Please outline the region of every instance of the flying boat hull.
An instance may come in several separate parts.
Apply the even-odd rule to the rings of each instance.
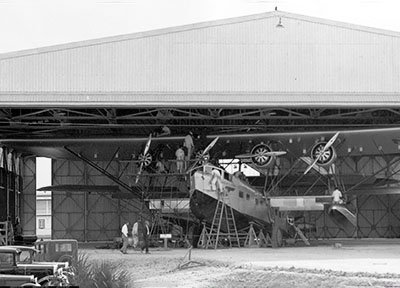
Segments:
[[[219,199],[223,199],[226,205],[232,208],[236,224],[238,230],[244,229],[248,227],[250,222],[254,222],[269,229],[273,221],[273,217],[271,208],[268,202],[262,194],[253,188],[243,180],[241,180],[237,177],[228,173],[222,169],[208,165],[204,165],[194,172],[191,178],[191,187],[190,208],[193,214],[201,221],[211,224],[214,216],[217,205]],[[218,179],[219,185],[213,185],[213,177],[212,170],[217,168],[222,176]],[[226,231],[225,223],[222,220],[221,230]]]

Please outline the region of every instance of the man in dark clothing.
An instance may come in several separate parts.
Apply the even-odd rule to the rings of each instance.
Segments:
[[[143,227],[140,229],[142,233],[143,237],[143,241],[141,247],[141,252],[143,253],[144,249],[146,254],[149,254],[149,242],[150,230],[149,221],[146,220],[144,223],[142,221],[138,224]]]

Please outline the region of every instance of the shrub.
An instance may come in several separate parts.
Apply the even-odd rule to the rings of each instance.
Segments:
[[[95,262],[90,262],[86,254],[79,254],[77,261],[73,267],[74,276],[70,279],[70,283],[77,286],[81,287],[94,288],[125,288],[132,287],[130,276],[128,272],[124,269],[120,269],[117,265],[107,261]]]

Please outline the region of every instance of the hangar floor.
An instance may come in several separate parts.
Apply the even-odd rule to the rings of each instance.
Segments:
[[[130,272],[132,277],[132,287],[282,287],[400,287],[400,241],[384,239],[352,240],[337,239],[333,241],[320,241],[312,243],[311,247],[287,247],[279,249],[265,248],[252,248],[208,250],[196,249],[192,251],[191,260],[206,264],[202,266],[193,265],[188,269],[177,269],[178,265],[188,262],[187,249],[174,249],[170,250],[152,249],[148,256],[132,249],[128,251],[128,255],[121,254],[115,250],[102,250],[84,247],[80,251],[85,253],[93,260],[100,260],[109,259],[112,263],[117,263]]]

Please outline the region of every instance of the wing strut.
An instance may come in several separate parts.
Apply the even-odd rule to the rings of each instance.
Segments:
[[[96,164],[87,158],[80,154],[75,152],[67,147],[68,146],[64,146],[65,151],[66,150],[86,163],[116,183],[135,195],[136,196],[141,199],[142,197],[142,191],[140,191],[137,187],[137,191],[133,189],[134,188],[130,186],[105,170],[100,167]]]

